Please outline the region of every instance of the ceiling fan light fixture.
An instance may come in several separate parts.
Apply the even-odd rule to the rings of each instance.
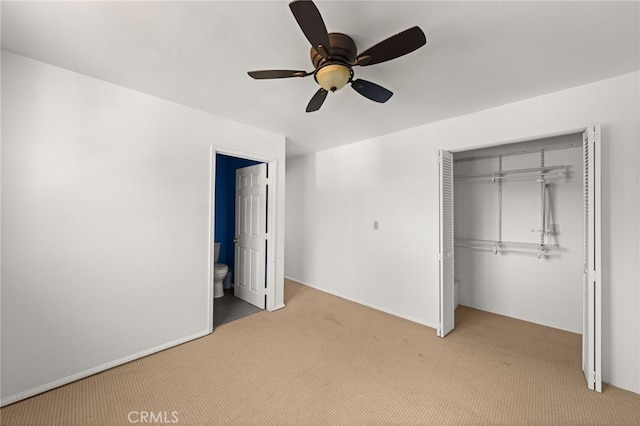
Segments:
[[[352,74],[350,68],[341,64],[329,64],[321,68],[316,72],[315,77],[316,80],[321,87],[327,91],[334,92],[344,87],[350,80]]]
[[[255,79],[271,79],[313,76],[319,87],[307,105],[306,112],[317,111],[322,105],[328,93],[339,90],[349,83],[354,90],[365,98],[380,103],[386,102],[394,93],[374,83],[359,79],[354,80],[353,66],[367,66],[382,63],[409,54],[426,44],[426,36],[417,25],[385,39],[359,54],[354,40],[346,34],[337,32],[328,32],[322,16],[312,0],[292,0],[289,4],[290,9],[301,30],[311,45],[310,58],[314,68],[312,72],[282,69],[249,71],[249,76]]]

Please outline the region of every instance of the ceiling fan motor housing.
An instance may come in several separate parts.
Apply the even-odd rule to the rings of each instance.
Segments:
[[[311,60],[315,69],[327,63],[333,63],[338,62],[347,65],[355,61],[357,53],[357,48],[352,38],[345,34],[341,33],[328,33],[330,45],[327,50],[329,55],[328,59],[325,59],[312,47],[310,51]]]

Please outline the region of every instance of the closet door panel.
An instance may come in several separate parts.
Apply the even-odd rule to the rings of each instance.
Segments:
[[[584,132],[583,147],[584,220],[583,255],[584,266],[583,283],[583,327],[582,340],[583,346],[582,355],[583,361],[582,365],[588,387],[593,390],[602,392],[601,369],[601,229],[601,224],[600,147],[600,127],[596,125],[591,127]]]
[[[453,205],[453,153],[441,149],[440,154],[440,226],[439,235],[440,239],[439,260],[440,298],[439,315],[438,336],[443,337],[453,330],[455,326],[454,305],[454,228]]]

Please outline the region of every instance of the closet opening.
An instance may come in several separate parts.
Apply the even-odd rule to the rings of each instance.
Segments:
[[[579,334],[583,342],[583,368],[589,388],[600,391],[600,243],[599,126],[594,126],[581,131],[560,135],[453,152],[440,151],[440,317],[438,335],[443,337],[455,328],[455,309],[457,304]]]

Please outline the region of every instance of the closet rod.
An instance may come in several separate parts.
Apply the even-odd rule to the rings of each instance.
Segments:
[[[540,179],[548,180],[555,179],[561,179],[566,176],[564,172],[548,173],[532,173],[530,174],[525,174],[510,176],[481,177],[473,177],[469,178],[465,177],[464,179],[454,178],[454,181],[458,181],[461,180],[469,182],[474,181],[490,180],[493,182],[500,182],[506,180],[514,181],[519,180],[525,180],[534,179],[536,182]]]
[[[538,243],[521,242],[505,241],[487,240],[479,239],[465,238],[455,237],[455,244],[458,245],[464,244],[469,245],[481,246],[488,247],[486,246],[492,247],[496,245],[504,246],[509,246],[521,248],[534,249],[538,249],[542,246]],[[555,244],[545,244],[541,247],[545,250],[559,248],[559,245]]]
[[[530,254],[537,255],[538,258],[541,258],[541,256],[550,256],[554,254],[544,250],[532,251],[522,250],[518,250],[501,247],[496,246],[496,247],[475,246],[461,245],[455,245],[458,247],[462,247],[477,250],[492,251],[495,255],[499,252],[504,252],[526,254]]]

